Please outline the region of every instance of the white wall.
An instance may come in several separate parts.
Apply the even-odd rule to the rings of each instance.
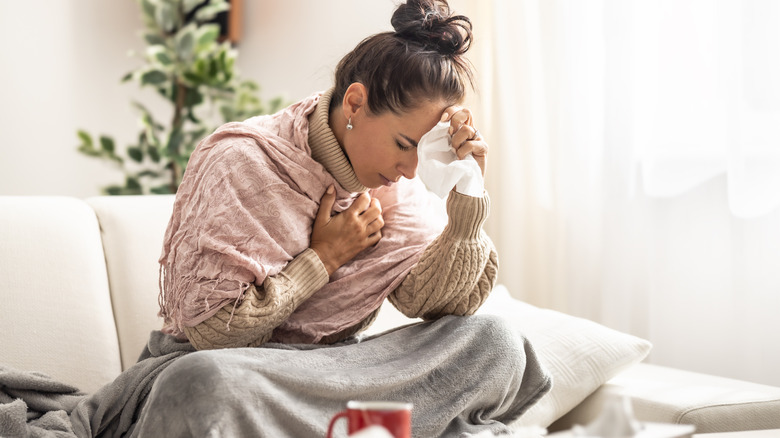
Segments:
[[[243,75],[257,80],[261,85],[264,97],[272,97],[281,94],[293,101],[306,97],[315,91],[326,89],[332,86],[335,67],[341,58],[365,37],[378,32],[391,30],[390,19],[395,4],[393,0],[371,1],[358,0],[314,1],[305,0],[263,1],[246,0],[245,5],[244,35],[239,48],[240,54],[239,66]]]
[[[70,195],[82,197],[98,193],[98,186],[120,176],[116,172],[100,162],[82,156],[75,151],[78,144],[76,129],[81,128],[113,134],[126,138],[133,133],[136,119],[129,106],[130,97],[138,94],[131,86],[119,86],[119,79],[136,64],[126,54],[129,49],[142,47],[135,34],[140,22],[137,16],[137,5],[133,1],[109,2],[97,0],[63,1],[29,0],[22,2],[0,1],[0,36],[4,42],[0,86],[0,195]]]
[[[82,197],[97,195],[101,186],[122,181],[122,173],[103,161],[84,156],[77,152],[76,130],[82,128],[94,134],[103,133],[114,136],[121,148],[137,136],[137,116],[130,104],[133,99],[140,100],[161,115],[167,114],[167,105],[151,92],[140,90],[135,83],[119,84],[120,77],[142,63],[139,58],[128,56],[128,51],[145,49],[138,31],[142,26],[137,2],[132,0],[42,0],[4,1],[0,2],[0,37],[4,43],[0,75],[0,195],[64,195]],[[370,34],[390,29],[389,20],[395,1],[332,0],[327,2],[302,0],[269,1],[249,0],[244,2],[244,34],[239,49],[238,67],[243,76],[259,83],[265,98],[282,96],[291,102],[331,86],[333,69],[341,56]]]

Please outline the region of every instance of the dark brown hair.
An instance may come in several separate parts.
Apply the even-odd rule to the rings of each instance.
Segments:
[[[453,15],[446,0],[409,0],[397,7],[390,22],[396,31],[380,33],[367,38],[339,62],[335,76],[335,88],[331,103],[331,109],[341,104],[347,88],[354,82],[362,83],[368,90],[368,111],[375,115],[390,111],[397,114],[416,107],[421,101],[442,99],[449,105],[461,102],[465,95],[467,86],[473,86],[473,76],[470,65],[464,56],[472,41],[472,22],[464,15]]]

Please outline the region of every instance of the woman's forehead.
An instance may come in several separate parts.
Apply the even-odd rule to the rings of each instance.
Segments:
[[[445,102],[426,102],[416,107],[397,114],[393,114],[391,124],[391,128],[395,130],[400,134],[406,137],[411,141],[417,142],[426,133],[440,120],[442,114],[446,108]]]

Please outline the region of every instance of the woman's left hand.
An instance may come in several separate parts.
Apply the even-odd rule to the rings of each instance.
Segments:
[[[471,112],[468,108],[457,106],[452,106],[445,109],[440,121],[450,121],[450,127],[449,132],[453,149],[459,159],[464,159],[470,152],[476,160],[484,177],[488,151],[488,145],[477,129],[475,128]]]

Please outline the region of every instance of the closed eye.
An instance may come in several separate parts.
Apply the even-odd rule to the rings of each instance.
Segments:
[[[409,150],[413,148],[405,145],[400,142],[401,141],[396,140],[396,144],[401,151],[405,151],[404,152]]]

